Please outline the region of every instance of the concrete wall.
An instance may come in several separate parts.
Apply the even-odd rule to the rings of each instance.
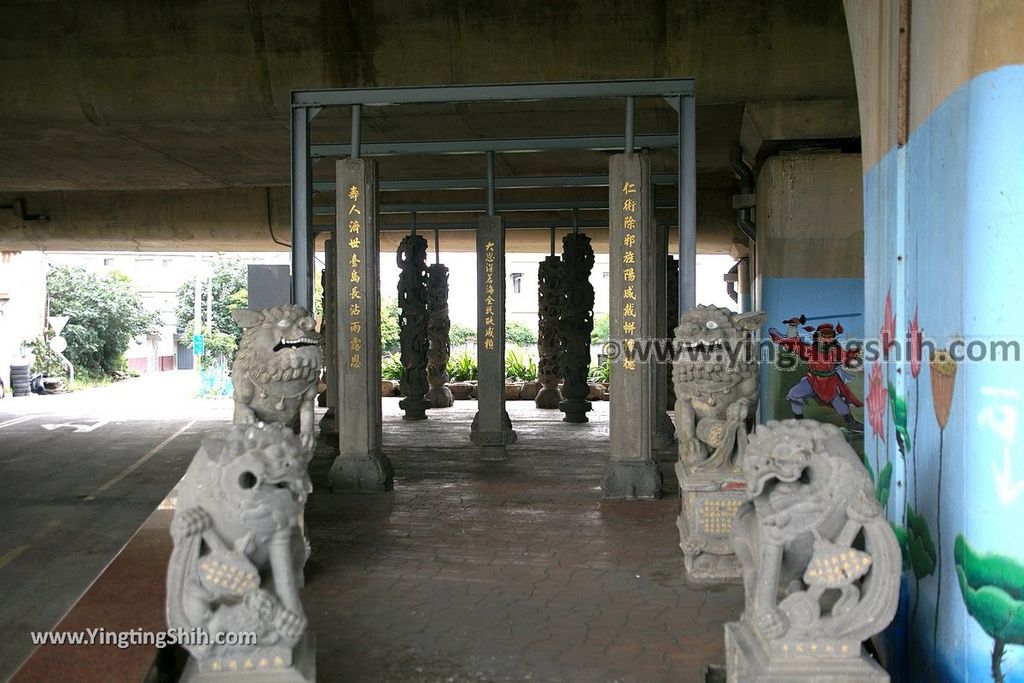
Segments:
[[[915,0],[909,20],[901,20],[898,2],[847,0],[846,8],[856,68],[864,147],[865,289],[867,330],[876,335],[891,321],[897,341],[904,341],[913,324],[939,349],[955,348],[962,341],[1022,340],[1024,333],[1016,297],[1024,254],[1024,174],[1020,173],[1019,150],[1024,148],[1024,45],[1018,32],[1024,24],[1024,3],[990,1],[963,3]],[[944,366],[925,357],[920,365],[895,354],[898,347],[866,368],[878,378],[869,383],[886,408],[866,438],[868,457],[877,471],[891,465],[894,483],[887,510],[894,524],[906,534],[920,561],[930,538],[935,548],[934,564],[913,561],[906,571],[900,612],[886,639],[886,655],[895,680],[989,681],[1001,670],[1007,681],[1024,675],[1019,621],[1024,582],[1024,561],[1019,526],[1024,514],[1024,459],[1018,427],[1023,404],[1024,364],[987,359]],[[901,27],[910,47],[900,59]]]
[[[859,154],[805,154],[774,155],[765,162],[757,179],[757,221],[758,239],[756,257],[757,308],[767,313],[764,339],[768,338],[767,329],[773,327],[787,332],[781,321],[802,314],[810,318],[823,318],[807,323],[812,326],[821,323],[843,324],[845,331],[840,340],[862,338],[864,304],[862,199]],[[806,363],[800,363],[791,368],[770,364],[763,366],[761,380],[761,417],[763,421],[793,417],[784,394],[806,374]],[[804,407],[809,418],[843,424],[833,409],[810,402]],[[858,376],[850,386],[858,396],[862,394],[862,383]]]
[[[9,364],[16,359],[21,359],[20,346],[23,341],[30,340],[42,334],[45,322],[46,308],[46,267],[44,255],[40,252],[5,252],[0,252],[0,371],[5,385],[10,391]],[[30,355],[28,362],[32,363]]]

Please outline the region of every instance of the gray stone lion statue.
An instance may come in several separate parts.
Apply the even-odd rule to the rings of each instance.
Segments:
[[[740,622],[726,625],[727,668],[729,681],[787,680],[888,681],[888,675],[862,651],[861,642],[884,629],[893,620],[897,607],[902,559],[898,542],[876,499],[872,483],[862,463],[837,427],[808,420],[788,420],[759,426],[751,436],[743,464],[748,500],[737,512],[732,527],[732,542],[743,569],[745,608]]]
[[[674,343],[676,356],[673,369],[673,381],[676,393],[676,425],[680,446],[680,458],[697,471],[738,468],[746,443],[747,425],[756,413],[759,383],[756,336],[766,317],[763,312],[737,313],[715,306],[698,305],[683,315],[676,330]]]
[[[302,306],[284,305],[258,311],[234,309],[231,316],[244,331],[232,369],[235,408],[233,423],[238,424],[252,424],[258,421],[280,423],[290,426],[299,433],[305,447],[312,448],[314,444],[314,406],[322,364],[321,339],[314,320]]]
[[[296,654],[306,629],[306,617],[299,597],[298,572],[302,546],[299,523],[310,488],[306,467],[310,453],[291,430],[282,425],[261,423],[233,426],[225,436],[206,438],[193,460],[180,487],[171,528],[174,545],[167,573],[167,622],[170,629],[202,629],[210,635],[211,643],[185,645],[195,659],[190,663],[192,679],[217,672],[255,673],[272,671],[295,674],[297,668],[309,667],[309,654]],[[257,643],[217,642],[217,634],[256,633]]]

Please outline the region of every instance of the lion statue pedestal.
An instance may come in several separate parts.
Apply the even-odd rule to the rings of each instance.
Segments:
[[[680,486],[682,505],[677,521],[687,577],[696,582],[738,581],[742,573],[729,539],[734,515],[746,498],[744,481],[740,468],[750,426],[756,414],[759,387],[756,336],[766,317],[762,312],[738,314],[721,307],[700,305],[684,314],[675,332],[674,346],[676,355],[673,371],[673,382],[676,394],[676,427],[679,439],[679,458],[675,467]]]
[[[180,681],[216,683],[251,682],[278,683],[315,681],[315,650],[299,594],[299,577],[304,556],[300,521],[311,485],[306,469],[311,452],[287,426],[259,422],[248,426],[234,425],[223,438],[206,437],[180,485],[171,529],[174,545],[167,573],[167,627],[207,634],[209,642],[184,644],[192,656]]]
[[[788,420],[759,426],[749,441],[743,466],[748,499],[735,516],[732,534],[734,548],[743,568],[745,608],[740,621],[725,626],[727,679],[731,683],[753,683],[814,681],[888,683],[889,676],[862,648],[862,642],[887,627],[897,610],[902,560],[900,546],[876,499],[870,478],[862,463],[836,427],[807,420]]]

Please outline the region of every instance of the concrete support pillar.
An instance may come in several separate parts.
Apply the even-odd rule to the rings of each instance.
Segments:
[[[478,340],[477,344],[478,362],[478,411],[472,423],[471,441],[480,447],[480,457],[485,460],[503,460],[507,458],[506,446],[515,442],[517,437],[505,408],[504,334],[505,330],[505,240],[503,220],[498,216],[480,216],[477,231],[477,248]]]
[[[668,233],[667,228],[652,221],[656,234],[656,248],[653,262],[655,266],[655,315],[657,343],[667,350],[669,343],[668,319],[669,311],[668,278]],[[675,428],[668,414],[668,379],[671,367],[666,356],[665,362],[655,362],[654,372],[655,400],[652,416],[652,446],[656,449],[672,449],[675,443]],[[652,360],[660,361],[656,353]]]
[[[448,301],[449,289],[449,269],[441,263],[435,263],[427,268],[427,280],[429,313],[428,334],[429,343],[427,373],[430,388],[427,396],[432,408],[444,408],[453,406],[454,398],[450,390],[445,384],[448,380],[447,365],[450,355],[450,321]]]
[[[563,293],[562,280],[562,262],[560,257],[552,255],[545,258],[538,266],[538,351],[539,355],[538,378],[542,386],[535,399],[535,403],[538,408],[558,409],[562,399],[558,386],[562,371],[562,352],[558,332],[558,323]]]
[[[336,414],[338,383],[337,374],[337,313],[336,250],[337,239],[331,238],[325,241],[325,266],[322,277],[323,299],[323,318],[321,322],[321,331],[324,342],[324,352],[325,376],[327,387],[325,391],[327,410],[320,422],[320,436],[333,454],[337,435]]]
[[[337,371],[338,375],[337,418],[339,437],[339,453],[328,475],[333,491],[354,492],[388,490],[392,487],[393,469],[388,459],[381,453],[382,423],[380,391],[380,358],[379,240],[377,230],[377,179],[375,162],[361,159],[344,159],[337,162],[336,288],[337,292]]]
[[[593,327],[594,289],[589,279],[594,263],[594,254],[589,236],[579,233],[566,235],[563,239],[562,273],[563,293],[558,329],[562,352],[563,400],[559,407],[565,415],[563,421],[580,423],[589,422],[586,414],[593,406],[586,400],[589,390],[587,380],[590,362],[590,337]]]
[[[609,183],[609,228],[611,280],[610,307],[611,338],[619,342],[620,355],[612,361],[610,389],[610,460],[602,482],[605,498],[652,498],[660,495],[662,477],[652,456],[653,412],[655,408],[655,364],[638,356],[657,333],[657,243],[650,189],[650,160],[646,152],[613,156],[610,160]]]
[[[399,405],[405,412],[403,420],[423,420],[427,418],[425,411],[431,404],[426,397],[429,387],[427,376],[428,350],[428,322],[429,314],[426,263],[427,241],[421,236],[413,234],[402,238],[397,251],[397,261],[400,272],[398,284],[398,295],[401,361],[403,366],[401,391],[404,398]]]

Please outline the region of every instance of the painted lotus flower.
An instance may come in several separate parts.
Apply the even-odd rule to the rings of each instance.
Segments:
[[[931,379],[934,411],[940,429],[944,429],[948,421],[957,371],[957,366],[947,350],[941,349],[936,351],[930,360],[929,366]]]
[[[874,364],[869,379],[869,392],[867,398],[867,406],[870,425],[875,434],[885,441],[885,415],[888,402],[888,391],[883,385],[882,370],[880,362]]]
[[[920,372],[922,361],[921,357],[923,341],[923,333],[919,326],[918,313],[915,307],[915,313],[909,328],[909,338],[910,346],[909,350],[910,368],[912,377],[917,378]]]
[[[890,350],[895,345],[896,323],[892,306],[891,289],[886,296],[883,325],[880,332],[880,338],[882,345],[883,356],[887,358]]]
[[[967,610],[994,642],[991,661],[993,680],[1003,682],[1002,663],[1005,646],[1009,644],[1024,645],[1024,565],[1012,558],[998,554],[975,552],[960,533],[955,540],[954,555],[958,581]]]

